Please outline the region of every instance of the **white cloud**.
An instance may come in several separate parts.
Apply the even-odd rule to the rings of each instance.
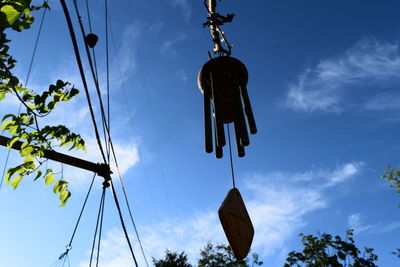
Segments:
[[[356,235],[357,234],[370,230],[373,226],[371,225],[366,225],[362,222],[361,215],[362,214],[356,213],[354,214],[350,214],[352,215],[348,216],[348,222],[349,228],[353,229]]]
[[[400,108],[400,93],[396,92],[383,92],[385,93],[380,93],[376,95],[373,99],[371,99],[367,102],[365,107],[370,110],[377,111],[395,110],[399,110]]]
[[[297,83],[290,86],[286,98],[286,104],[292,109],[309,112],[315,111],[334,112],[340,112],[347,108],[346,98],[352,97],[353,93],[356,99],[353,105],[359,105],[364,108],[373,109],[400,109],[400,102],[395,100],[390,101],[387,97],[388,94],[392,94],[393,87],[400,85],[400,56],[399,43],[381,42],[372,38],[368,38],[360,41],[340,55],[332,58],[322,60],[316,65],[307,69],[301,74]],[[374,87],[373,91],[367,89]],[[376,88],[381,91],[376,93]],[[369,95],[365,101],[365,95]]]
[[[121,47],[115,47],[119,50],[114,52],[117,54],[115,60],[117,60],[120,62],[114,62],[114,65],[118,63],[120,68],[122,77],[117,72],[118,68],[114,68],[112,75],[116,78],[112,79],[118,81],[124,77],[124,81],[125,80],[129,79],[129,75],[135,72],[137,68],[137,58],[136,53],[137,45],[139,45],[141,35],[146,25],[143,22],[136,20],[125,28],[121,37],[122,41]],[[122,83],[122,81],[119,82]]]
[[[186,71],[182,69],[181,69],[176,72],[176,76],[182,81],[185,83],[185,81],[186,83],[188,79],[188,75]]]
[[[376,234],[385,233],[389,232],[394,231],[400,228],[400,221],[395,221],[387,223],[381,223],[381,222],[373,224],[368,224],[364,223],[364,221],[363,217],[360,213],[356,213],[348,216],[348,220],[347,220],[349,227],[355,231],[355,234],[359,234],[364,232],[370,234]]]
[[[172,39],[165,41],[162,44],[160,50],[163,55],[168,55],[174,58],[175,57],[177,56],[177,52],[175,48],[174,47],[175,44],[180,42],[186,39],[186,35],[185,34],[181,34]]]
[[[189,3],[188,0],[172,0],[172,5],[179,8],[186,22],[188,22],[192,13],[192,8]]]
[[[255,234],[252,249],[257,252],[263,257],[273,254],[279,254],[279,251],[285,250],[285,241],[307,223],[304,217],[309,214],[328,205],[329,200],[326,194],[326,189],[347,181],[359,173],[362,164],[354,162],[342,165],[333,170],[321,169],[300,173],[291,173],[275,172],[267,174],[254,174],[246,178],[242,193],[244,199],[255,229]],[[214,243],[227,243],[216,211],[197,213],[190,217],[182,218],[177,218],[154,225],[147,226],[140,231],[142,242],[148,259],[162,257],[166,248],[172,251],[185,251],[193,263],[199,256],[199,252],[209,240]],[[128,260],[129,256],[125,245],[119,246],[120,242],[114,242],[114,246],[109,248],[108,244],[117,238],[123,239],[122,233],[118,231],[111,231],[105,240],[105,244],[101,250],[107,255],[115,255],[111,257],[103,257],[105,267],[119,267],[132,266]],[[135,249],[138,258],[142,261],[137,245]],[[118,246],[118,251],[114,252]]]

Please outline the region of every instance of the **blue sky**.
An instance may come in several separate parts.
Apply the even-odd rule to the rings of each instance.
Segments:
[[[252,138],[245,158],[234,158],[238,187],[242,193],[255,228],[255,235],[252,249],[260,255],[266,266],[281,266],[288,252],[300,248],[299,232],[314,234],[321,232],[343,235],[350,226],[355,229],[357,246],[375,248],[381,266],[397,266],[399,260],[389,253],[399,246],[398,237],[400,233],[399,199],[385,181],[379,178],[387,164],[399,165],[400,147],[398,136],[400,119],[400,26],[398,1],[294,1],[225,1],[218,2],[220,13],[236,13],[234,21],[224,27],[228,39],[234,46],[232,54],[246,64],[250,75],[248,88],[259,130]],[[217,216],[218,208],[231,186],[228,152],[220,161],[203,151],[203,98],[197,87],[197,74],[212,47],[210,32],[201,26],[207,16],[202,1],[175,0],[159,1],[123,0],[110,4],[111,24],[116,50],[111,43],[111,130],[128,195],[147,257],[161,257],[166,248],[177,251],[185,250],[193,262],[199,257],[199,250],[209,241],[227,243]],[[93,174],[64,166],[64,177],[71,182],[72,197],[66,207],[59,209],[57,199],[43,182],[25,179],[16,191],[3,185],[0,192],[0,257],[2,266],[48,266],[55,262],[68,243],[91,178]],[[78,152],[73,155],[96,162],[100,160],[86,103],[64,17],[58,1],[50,1],[51,11],[47,14],[29,85],[38,90],[59,78],[72,82],[82,93],[69,104],[60,105],[56,113],[42,123],[65,124],[86,138],[88,153]],[[109,194],[107,198],[102,246],[101,267],[132,266],[129,252],[122,233],[116,211]],[[71,266],[87,266],[101,190],[101,180],[98,179],[70,253]],[[30,30],[20,34],[12,34],[12,51],[19,62],[14,73],[25,79],[38,27],[37,23]],[[93,29],[101,38],[96,48],[102,89],[105,84],[104,31],[104,2],[91,0]],[[17,102],[10,97],[1,103],[0,115],[19,110]],[[4,164],[6,149],[0,147],[0,167]],[[17,153],[11,152],[10,166],[18,161]],[[87,22],[83,1],[79,1],[82,17]],[[135,255],[143,262],[138,246],[135,241]],[[60,164],[50,163],[53,169],[60,170]],[[70,4],[70,10],[75,23],[76,17]],[[134,241],[133,228],[128,227]]]

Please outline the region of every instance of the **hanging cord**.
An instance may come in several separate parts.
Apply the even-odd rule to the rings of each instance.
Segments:
[[[105,199],[106,195],[106,191],[105,190],[107,186],[103,184],[103,195],[104,193],[102,207],[101,211],[100,222],[99,236],[98,241],[97,253],[96,262],[96,267],[98,267],[99,261],[100,251],[101,239],[103,226],[104,210]]]
[[[96,176],[96,173],[94,173],[89,189],[87,193],[82,207],[79,215],[75,226],[70,240],[67,246],[66,247],[66,251],[62,254],[61,254],[60,258],[62,258],[62,256],[67,255],[72,248],[72,243],[77,230],[79,224],[84,210],[89,196]]]
[[[135,266],[138,267],[138,264],[135,256],[133,250],[129,237],[125,224],[122,214],[122,213],[117,196],[112,180],[110,180],[110,181],[112,192],[114,199],[119,215],[122,227],[129,247],[130,251],[135,263]]]
[[[96,244],[97,234],[100,225],[99,237],[98,241],[97,260],[96,266],[98,265],[98,261],[101,238],[101,233],[103,218],[104,203],[105,198],[106,186],[103,186],[102,194],[99,207],[97,219],[96,224],[95,232],[94,234],[92,246],[90,259],[89,266],[90,267],[92,264],[93,257],[95,245]]]
[[[70,267],[70,263],[69,256],[68,254],[63,254],[51,265],[49,266],[52,267],[58,267],[58,266],[62,267],[66,266]]]
[[[107,163],[107,162],[101,142],[99,133],[93,109],[91,102],[88,88],[82,64],[78,46],[77,43],[76,38],[71,20],[65,0],[60,0],[67,21],[68,27],[73,45],[77,61],[78,66],[80,71],[81,78],[84,86],[88,104],[94,128],[97,141],[104,163],[108,164]]]
[[[96,173],[94,173],[89,189],[87,193],[82,207],[75,226],[70,240],[67,246],[66,247],[66,251],[59,256],[58,261],[64,260],[62,265],[60,266],[64,266],[65,261],[68,260],[68,266],[70,266],[69,261],[69,252],[72,248],[72,243],[77,229],[79,224],[84,210],[89,196],[96,176]],[[53,265],[57,266],[58,265],[53,264],[52,267]]]
[[[230,127],[228,123],[227,125],[228,141],[229,147],[230,159],[230,163],[232,179],[233,188],[236,188],[235,180],[234,169],[232,153],[231,141],[230,134]]]
[[[41,34],[44,20],[46,14],[47,8],[44,8],[42,15],[40,24],[33,51],[28,70],[27,76],[25,80],[24,86],[25,88],[28,84],[34,60],[36,54],[37,48]],[[0,188],[1,190],[4,178],[4,177],[8,164],[9,159],[11,150],[9,149],[6,156],[4,167],[2,174],[0,178]],[[19,115],[22,107],[22,103],[21,103],[18,110]],[[48,0],[44,1],[47,5]]]

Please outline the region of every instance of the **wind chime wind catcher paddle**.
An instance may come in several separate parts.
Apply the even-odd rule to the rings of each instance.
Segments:
[[[248,73],[244,64],[237,59],[230,56],[232,47],[228,42],[220,26],[233,20],[234,15],[230,14],[223,16],[216,12],[216,0],[204,0],[204,4],[208,12],[207,21],[202,25],[205,27],[210,27],[212,38],[214,45],[213,51],[216,57],[212,58],[209,52],[209,60],[203,66],[198,75],[198,85],[204,96],[205,151],[209,153],[213,152],[213,146],[212,115],[214,122],[215,154],[217,158],[222,158],[223,154],[222,148],[226,144],[224,124],[227,124],[228,138],[232,176],[233,188],[229,191],[218,212],[221,223],[227,238],[236,258],[240,260],[244,259],[249,253],[254,235],[254,229],[243,200],[240,193],[235,184],[231,147],[229,127],[230,122],[234,124],[234,128],[236,140],[238,157],[245,157],[245,151],[244,147],[250,144],[245,115],[247,118],[247,122],[251,134],[255,134],[257,130],[246,86],[248,81]],[[225,43],[226,48],[221,44]]]

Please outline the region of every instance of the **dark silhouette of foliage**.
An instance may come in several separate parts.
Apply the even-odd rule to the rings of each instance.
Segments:
[[[54,183],[53,192],[58,194],[61,202],[60,206],[64,206],[71,195],[68,189],[68,182],[61,178],[56,181],[56,174],[51,169],[41,170],[42,165],[47,161],[42,158],[45,150],[51,150],[58,146],[68,147],[70,149],[85,149],[84,142],[80,135],[73,133],[64,125],[39,127],[38,119],[49,115],[56,107],[58,103],[70,100],[80,92],[67,82],[58,80],[40,93],[29,90],[22,85],[17,77],[13,75],[12,71],[17,62],[8,52],[10,40],[7,39],[6,30],[13,30],[19,32],[29,28],[34,21],[34,17],[30,12],[49,7],[45,1],[40,7],[31,5],[32,0],[2,0],[0,5],[0,101],[4,100],[7,95],[11,94],[17,97],[24,106],[25,110],[17,114],[7,114],[2,120],[1,131],[9,134],[11,138],[7,146],[10,150],[15,142],[20,141],[22,142],[20,153],[23,163],[17,166],[8,169],[4,178],[6,182],[16,189],[25,176],[34,175],[34,180],[42,178],[47,186]]]
[[[340,236],[333,237],[332,235],[324,233],[318,237],[311,235],[300,234],[304,248],[302,252],[291,251],[288,255],[284,267],[297,266],[297,267],[304,266],[325,266],[340,267],[344,266],[363,267],[376,267],[375,261],[379,258],[374,253],[372,248],[365,248],[363,253],[355,246],[355,242],[353,236],[353,230],[349,229],[346,233],[346,237],[344,241]]]
[[[400,194],[400,170],[396,169],[395,169],[389,165],[388,165],[384,173],[381,177],[382,178],[388,180],[390,183],[390,187],[395,188],[397,194]],[[398,257],[400,258],[400,250],[398,247],[397,250],[391,253]],[[400,208],[400,203],[399,206]]]
[[[233,251],[229,245],[217,245],[215,246],[210,243],[208,243],[205,247],[200,253],[201,257],[198,261],[198,267],[222,267],[226,266],[233,267],[242,267],[259,266],[263,265],[263,261],[259,261],[259,255],[255,253],[252,254],[251,264],[249,264],[250,259],[248,257],[242,260],[236,260]]]
[[[259,261],[259,255],[255,253],[252,254],[251,263],[249,265],[250,259],[246,257],[244,260],[238,261],[235,258],[232,250],[230,246],[226,245],[218,245],[214,246],[213,244],[209,243],[200,251],[201,257],[198,261],[198,267],[250,267],[259,266],[263,265],[263,261]],[[159,260],[153,258],[153,262],[155,267],[192,267],[192,265],[188,263],[187,255],[183,252],[179,253],[173,252],[166,250],[164,258]]]
[[[192,265],[188,263],[188,259],[186,254],[182,251],[180,254],[166,250],[164,259],[157,260],[153,257],[153,262],[155,267],[192,267]]]
[[[380,177],[389,181],[391,187],[396,189],[396,193],[400,194],[400,170],[395,169],[389,165],[384,172],[384,174]]]

